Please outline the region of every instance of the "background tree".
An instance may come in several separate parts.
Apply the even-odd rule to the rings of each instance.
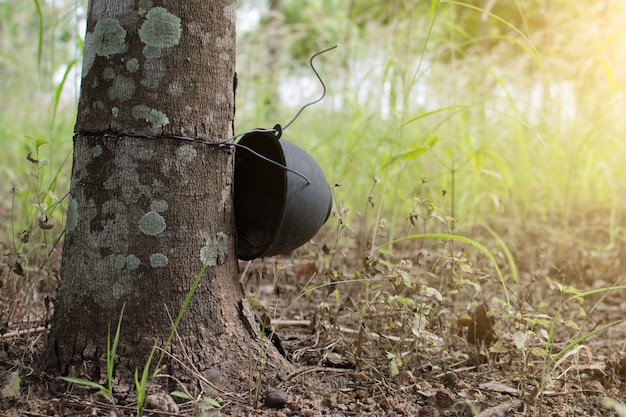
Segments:
[[[221,140],[233,135],[235,64],[235,0],[168,2],[97,0],[90,2],[84,51],[81,92],[74,138],[74,156],[61,275],[62,279],[47,347],[48,368],[62,375],[85,376],[99,380],[105,370],[107,326],[116,323],[125,305],[117,367],[123,375],[143,366],[154,344],[162,347],[202,265],[208,266],[177,331],[182,341],[169,347],[173,356],[194,367],[220,385],[235,389],[247,386],[254,376],[261,346],[260,327],[244,301],[238,280],[232,201],[233,150],[228,147],[217,147],[165,137],[173,134],[205,141]],[[191,378],[174,361],[167,361],[165,372],[185,382]],[[286,361],[270,348],[269,366],[287,367]]]

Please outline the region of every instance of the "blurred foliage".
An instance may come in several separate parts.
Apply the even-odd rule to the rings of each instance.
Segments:
[[[336,198],[362,212],[374,176],[382,180],[374,189],[380,209],[401,223],[412,210],[416,193],[469,220],[477,216],[564,213],[563,222],[568,224],[582,205],[616,211],[626,190],[622,160],[626,157],[621,141],[626,129],[623,121],[626,53],[626,3],[620,0],[587,0],[576,2],[561,0],[348,0],[243,0],[238,3],[238,51],[237,130],[288,122],[303,104],[320,96],[322,89],[307,63],[313,53],[338,43],[339,48],[317,59],[317,66],[328,88],[326,99],[304,112],[285,136],[316,156],[332,183],[338,183]],[[39,177],[44,187],[68,184],[67,167],[59,171],[70,151],[80,68],[81,43],[87,1],[4,0],[0,9],[0,73],[6,82],[0,84],[0,143],[8,150],[0,160],[6,184],[18,184],[20,190],[26,190],[31,168],[25,157],[40,142],[39,157],[50,161]]]

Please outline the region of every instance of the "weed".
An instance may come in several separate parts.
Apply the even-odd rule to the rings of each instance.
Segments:
[[[219,402],[213,398],[209,396],[202,396],[197,393],[194,395],[190,395],[189,393],[180,391],[172,391],[170,395],[190,401],[198,402],[202,401],[215,408],[220,408],[221,406]]]
[[[137,417],[141,417],[143,409],[145,399],[147,394],[149,381],[149,376],[151,376],[150,380],[156,376],[160,372],[158,366],[152,374],[150,374],[150,369],[154,353],[156,350],[156,343],[152,349],[148,358],[145,364],[141,375],[141,379],[139,379],[139,370],[136,368],[134,376],[136,390],[137,394]]]
[[[107,340],[106,362],[107,366],[107,385],[106,387],[92,381],[83,378],[71,377],[61,377],[59,378],[65,381],[70,382],[89,387],[98,389],[98,393],[100,394],[111,403],[115,405],[115,399],[113,395],[113,378],[116,355],[120,337],[121,326],[124,312],[124,306],[123,306],[119,317],[114,338],[111,341],[111,330],[110,323],[108,327]]]

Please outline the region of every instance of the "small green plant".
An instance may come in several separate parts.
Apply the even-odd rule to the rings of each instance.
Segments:
[[[563,293],[565,294],[574,292],[574,294],[563,301],[558,307],[551,321],[545,348],[544,361],[541,371],[539,386],[539,393],[543,393],[547,377],[550,373],[555,365],[571,351],[581,345],[582,342],[603,331],[622,322],[622,320],[618,320],[600,325],[596,327],[592,330],[572,340],[558,352],[554,354],[552,352],[555,347],[554,341],[557,327],[559,323],[560,315],[565,305],[575,300],[582,300],[586,297],[594,294],[605,293],[609,291],[622,290],[626,290],[626,286],[620,286],[606,287],[585,291],[573,291],[565,286],[561,286]]]
[[[197,394],[193,396],[186,392],[178,391],[174,391],[170,393],[171,396],[176,397],[190,401],[198,402],[202,401],[215,408],[220,408],[221,406],[219,402],[210,396],[202,395]]]
[[[620,417],[626,417],[626,405],[615,400],[611,398],[607,398],[603,401],[603,405],[608,408],[615,410]]]
[[[120,337],[120,333],[124,310],[125,305],[123,305],[118,321],[115,335],[112,342],[110,323],[108,327],[107,344],[107,353],[106,357],[107,365],[107,387],[97,383],[83,378],[69,377],[61,377],[62,380],[98,389],[98,393],[108,400],[110,403],[115,404],[115,399],[113,396],[112,385],[115,361],[117,349]]]
[[[451,241],[461,242],[478,249],[486,256],[496,273],[502,288],[506,303],[506,305],[510,305],[509,291],[507,287],[507,281],[492,253],[485,246],[473,239],[463,236],[444,233],[423,233],[402,237],[385,243],[379,246],[379,249],[383,249],[394,244],[409,240],[422,239],[435,239]]]
[[[137,417],[141,417],[146,396],[149,386],[148,387],[149,382],[148,378],[150,374],[150,369],[152,361],[153,356],[156,349],[156,343],[155,343],[145,364],[141,375],[141,379],[139,379],[139,370],[135,369],[134,377],[136,390],[137,394]],[[158,375],[161,370],[157,367],[151,376],[153,378]]]

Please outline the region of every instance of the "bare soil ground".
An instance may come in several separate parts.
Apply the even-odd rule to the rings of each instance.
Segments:
[[[626,323],[616,323],[603,330],[602,326],[622,319],[626,305],[623,289],[586,294],[580,292],[622,285],[626,246],[622,243],[601,247],[590,246],[588,236],[564,235],[544,227],[528,228],[505,240],[518,268],[508,263],[506,250],[484,232],[479,240],[490,250],[507,281],[504,286],[487,256],[475,247],[458,241],[412,240],[396,245],[392,251],[368,257],[358,238],[342,240],[323,236],[317,242],[334,242],[318,246],[311,245],[291,256],[241,264],[241,281],[260,317],[268,317],[296,371],[251,384],[249,392],[234,393],[218,390],[206,393],[222,405],[218,410],[202,400],[177,399],[159,390],[155,383],[143,415],[176,416],[485,416],[617,416],[607,401],[626,403],[624,388]],[[115,382],[116,405],[110,404],[93,389],[82,388],[43,374],[36,364],[46,337],[47,300],[54,296],[54,281],[31,284],[29,322],[3,322],[0,340],[0,416],[136,416],[133,380]],[[10,263],[6,244],[0,281],[7,286],[17,267]]]

